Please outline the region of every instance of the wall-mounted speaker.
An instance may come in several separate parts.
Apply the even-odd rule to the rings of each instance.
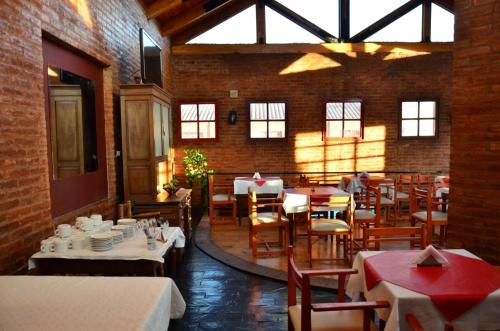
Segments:
[[[228,123],[231,124],[235,124],[237,120],[237,111],[233,110],[229,112],[228,119]]]

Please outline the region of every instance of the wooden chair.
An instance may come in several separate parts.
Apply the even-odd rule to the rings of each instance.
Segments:
[[[331,244],[333,245],[333,237],[337,238],[337,245],[342,238],[344,250],[342,258],[334,257],[327,259],[314,259],[324,261],[339,260],[343,260],[350,264],[352,262],[353,248],[353,212],[354,208],[352,195],[346,196],[331,196],[328,201],[322,201],[325,199],[316,199],[313,197],[309,197],[309,209],[307,227],[308,251],[309,266],[312,267],[312,241],[313,237],[326,237],[331,236],[332,240]],[[346,220],[325,218],[321,217],[313,218],[315,212],[331,214],[330,213],[336,214],[342,211]],[[333,255],[333,246],[332,253]]]
[[[437,206],[445,204],[445,202],[439,200],[434,197],[433,196],[432,190],[424,190],[416,188],[413,188],[411,192],[410,215],[410,222],[413,227],[418,222],[426,224],[426,237],[425,244],[427,245],[432,244],[433,231],[435,226],[440,226],[439,242],[439,246],[443,247],[446,240],[446,234],[448,222],[448,217],[447,213],[437,210]],[[423,201],[426,209],[421,210],[421,205]]]
[[[151,218],[155,218],[155,219],[161,216],[161,212],[159,211],[154,211],[138,213],[134,213],[133,210],[133,203],[129,200],[122,204],[118,204],[118,218],[131,218],[138,219]]]
[[[369,186],[368,188],[362,190],[362,192],[357,196],[356,201],[356,209],[354,210],[353,221],[354,225],[357,225],[361,232],[367,228],[373,225],[375,227],[380,227],[381,209],[380,199],[381,197],[380,189],[376,187]],[[362,248],[362,242],[363,234],[361,233],[361,238],[354,239],[354,243],[358,244],[358,248]]]
[[[249,246],[252,250],[252,256],[255,258],[259,256],[270,256],[278,254],[286,254],[286,248],[288,244],[289,223],[282,208],[282,203],[278,202],[279,198],[257,198],[257,194],[249,188],[248,191],[249,228]],[[269,242],[263,241],[258,241],[258,231],[261,229],[276,229],[278,233],[278,240]],[[263,208],[271,209],[271,211],[258,211]],[[279,250],[270,250],[271,247],[275,247],[278,246]],[[265,250],[258,250],[258,248],[263,246],[267,249]]]
[[[400,241],[405,242],[409,242],[411,247],[413,247],[415,243],[419,243],[419,247],[423,250],[425,242],[425,225],[421,225],[420,227],[401,227],[379,228],[366,228],[363,232],[363,250],[370,250],[374,249],[378,251],[380,242],[395,242]],[[371,245],[372,242],[376,245]]]
[[[387,178],[385,182],[378,185],[381,194],[380,201],[381,208],[383,211],[383,216],[381,217],[384,221],[384,223],[390,224],[390,216],[392,210],[392,217],[394,227],[396,224],[396,205],[394,200],[390,196],[390,191],[394,191],[395,185],[395,181],[391,178]],[[375,204],[375,199],[373,196],[370,203]]]
[[[426,190],[433,186],[433,179],[431,175],[425,175],[417,174],[417,188]]]
[[[290,246],[288,250],[288,330],[302,331],[323,330],[362,330],[366,331],[371,330],[378,330],[371,319],[374,314],[374,309],[389,307],[389,303],[385,301],[355,302],[345,303],[345,281],[347,276],[359,272],[353,269],[313,270],[305,270],[299,271],[294,262],[293,253],[293,248]],[[338,302],[326,303],[312,303],[310,277],[330,275],[338,276]],[[297,304],[297,288],[301,289],[301,303]]]
[[[227,224],[232,223],[236,224],[237,220],[237,200],[233,193],[233,186],[229,184],[214,184],[214,175],[209,175],[209,217],[211,225],[218,224]],[[232,217],[230,221],[216,221],[215,212],[215,208],[230,207],[232,210]]]
[[[406,320],[411,331],[425,331],[418,320],[412,313],[406,315]],[[447,322],[446,322],[444,327],[444,331],[453,331],[455,330],[451,323]]]
[[[394,213],[396,214],[395,225],[396,225],[397,220],[401,219],[401,212],[403,203],[410,204],[410,196],[411,190],[414,185],[414,176],[410,175],[400,174],[399,178],[396,180],[395,189],[393,193],[393,199],[395,203],[396,212]]]

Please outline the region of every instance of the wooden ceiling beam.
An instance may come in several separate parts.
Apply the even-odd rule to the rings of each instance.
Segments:
[[[321,54],[338,53],[365,53],[369,54],[382,53],[417,54],[422,55],[439,52],[453,52],[453,42],[435,43],[424,43],[418,42],[414,43],[402,42],[398,43],[392,42],[383,42],[379,43],[335,43],[313,44],[206,44],[180,45],[172,47],[172,55],[202,55],[225,54],[298,54],[317,53]]]
[[[321,28],[316,25],[280,3],[274,0],[264,0],[265,5],[269,7],[274,10],[281,15],[290,20],[312,34],[326,42],[337,42],[339,38],[337,38]]]
[[[432,13],[431,12],[432,4],[431,0],[425,0],[423,1],[422,22],[422,42],[430,42],[431,40],[431,17]]]
[[[203,33],[219,24],[255,4],[255,0],[229,0],[212,10],[198,17],[186,24],[171,32],[171,36],[172,44],[176,45],[183,44]]]
[[[153,19],[180,6],[181,6],[184,1],[182,0],[158,0],[150,4],[146,9],[146,15],[148,19]]]
[[[257,43],[261,44],[265,44],[266,42],[266,25],[265,10],[265,6],[263,2],[263,0],[257,0],[256,7],[256,25]]]
[[[372,35],[379,31],[403,16],[420,5],[421,5],[423,0],[411,0],[406,3],[374,23],[369,26],[351,38],[351,42],[361,42]]]
[[[348,42],[350,38],[350,0],[339,0],[339,38],[344,42]]]
[[[172,35],[174,31],[178,31],[192,21],[206,13],[203,2],[191,8],[190,8],[183,11],[178,15],[174,17],[168,17],[164,19],[165,23],[161,25],[161,32],[163,36],[168,36]]]
[[[432,2],[444,9],[448,11],[453,14],[454,14],[454,0],[432,0]]]

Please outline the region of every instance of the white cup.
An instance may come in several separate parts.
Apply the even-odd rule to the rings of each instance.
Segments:
[[[64,253],[68,251],[68,249],[72,247],[71,245],[71,241],[67,239],[63,238],[58,238],[54,240],[54,251],[57,253]]]
[[[80,229],[85,231],[86,230],[93,228],[94,224],[94,222],[93,220],[89,218],[86,218],[81,220],[77,223],[77,227]]]
[[[71,225],[69,224],[59,224],[55,232],[56,234],[56,235],[62,238],[66,238],[71,237],[72,232]]]
[[[54,252],[55,248],[54,241],[51,239],[46,239],[41,241],[40,248],[41,253],[45,253]]]
[[[86,248],[87,244],[87,239],[88,237],[84,235],[77,235],[71,237],[71,249],[76,250],[78,250]]]

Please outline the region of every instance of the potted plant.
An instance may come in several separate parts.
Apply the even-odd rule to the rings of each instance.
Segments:
[[[206,157],[200,149],[185,149],[184,151],[185,155],[183,161],[184,168],[187,184],[188,186],[192,188],[192,204],[195,206],[202,206],[204,201],[203,196],[203,191],[207,184],[207,174],[209,171],[207,168],[208,163]]]
[[[180,183],[177,177],[177,176],[174,175],[171,181],[170,181],[166,184],[163,187],[164,190],[168,192],[169,196],[171,196],[175,195],[175,194],[180,187]]]

